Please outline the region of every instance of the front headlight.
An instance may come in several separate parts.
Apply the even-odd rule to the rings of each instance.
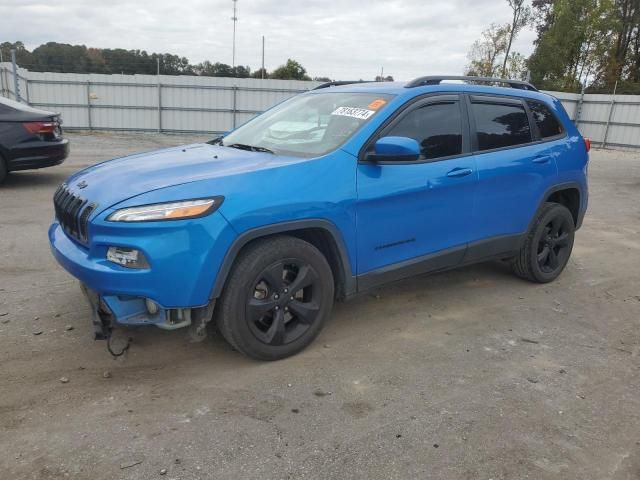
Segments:
[[[203,216],[213,212],[222,204],[224,197],[215,197],[211,198],[181,201],[177,202],[153,204],[126,208],[118,210],[111,214],[107,219],[108,221],[129,222],[159,221],[168,220],[176,220],[192,218]]]

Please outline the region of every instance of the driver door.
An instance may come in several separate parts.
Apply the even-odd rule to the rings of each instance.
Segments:
[[[468,122],[466,108],[459,95],[446,94],[433,96],[415,102],[401,113],[386,127],[370,140],[357,168],[357,268],[360,288],[364,289],[382,283],[415,274],[454,266],[462,260],[467,244],[472,237],[472,223],[477,182],[477,170],[474,156],[470,154]],[[373,163],[366,160],[366,154],[372,151],[375,140],[385,136],[413,137],[421,146],[421,154],[418,160],[410,162],[389,161]]]

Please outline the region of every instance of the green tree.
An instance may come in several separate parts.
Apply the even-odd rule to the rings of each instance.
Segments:
[[[53,42],[49,42],[34,49],[31,56],[32,69],[43,71],[61,72],[82,73],[89,71],[90,62],[87,49],[84,45],[72,45]]]
[[[603,63],[602,70],[599,75],[599,79],[603,84],[612,85],[616,81],[622,79],[624,74],[630,72],[625,72],[625,68],[628,64],[631,70],[633,63],[633,42],[637,42],[640,19],[640,0],[615,0],[611,9],[610,20],[612,28],[613,40],[609,46],[605,55],[606,59]]]
[[[68,72],[75,73],[138,74],[155,75],[159,65],[161,75],[195,75],[246,78],[262,78],[262,70],[252,73],[249,66],[239,65],[234,67],[220,62],[213,62],[206,60],[193,66],[186,57],[168,53],[148,53],[144,50],[109,49],[89,48],[83,45],[74,45],[51,42],[41,45],[31,52],[26,49],[23,43],[18,41],[14,43],[6,42],[0,44],[0,50],[5,61],[10,61],[10,52],[14,47],[17,52],[17,61],[19,65],[34,71]],[[301,64],[290,59],[270,76],[265,70],[265,78],[310,80]]]
[[[267,70],[262,68],[260,68],[252,73],[250,77],[260,79],[262,78],[267,79],[269,78],[269,74]]]
[[[11,62],[11,50],[14,49],[16,50],[16,62],[21,66],[26,66],[31,64],[31,52],[29,52],[21,41],[18,41],[13,43],[9,42],[4,42],[0,44],[0,51],[2,54],[3,61],[7,62]]]
[[[270,78],[278,79],[299,80],[308,80],[312,79],[307,75],[306,69],[298,62],[292,59],[288,59],[285,65],[280,66],[271,73]]]
[[[554,0],[553,3],[534,3],[534,7],[542,10],[545,25],[538,25],[538,36],[535,50],[528,62],[532,81],[541,88],[576,90],[598,71],[610,40],[611,22],[610,14],[613,6],[612,0]]]

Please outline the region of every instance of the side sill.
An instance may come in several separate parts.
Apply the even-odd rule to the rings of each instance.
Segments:
[[[468,246],[464,245],[408,260],[400,263],[387,266],[357,276],[357,282],[358,292],[365,291],[380,285],[390,283],[410,277],[426,273],[452,268],[460,263],[464,257],[467,247]]]
[[[456,247],[388,266],[365,273],[356,277],[358,293],[371,289],[377,286],[428,273],[433,273],[492,260],[496,260],[515,255],[520,248],[527,234],[517,234],[496,237],[472,243],[464,246]]]

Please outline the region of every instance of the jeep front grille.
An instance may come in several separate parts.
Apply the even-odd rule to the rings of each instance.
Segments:
[[[85,199],[72,193],[64,183],[58,189],[54,195],[54,205],[56,217],[64,231],[70,236],[82,243],[87,243],[88,239],[88,220],[91,214],[95,210],[96,205],[89,202]]]

